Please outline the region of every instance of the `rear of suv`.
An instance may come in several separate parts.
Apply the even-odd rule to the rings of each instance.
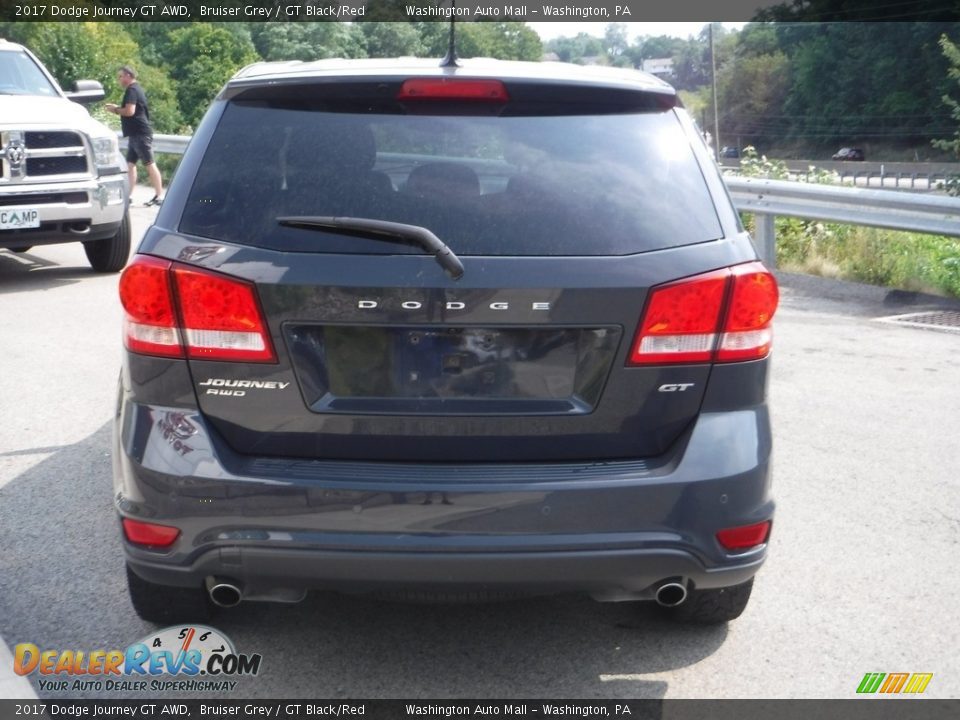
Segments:
[[[82,241],[89,263],[97,272],[117,272],[125,266],[131,247],[130,226],[127,211],[127,189],[126,166],[120,154],[116,133],[92,118],[81,104],[99,101],[105,96],[99,81],[78,80],[73,91],[65,94],[37,58],[23,46],[0,39],[0,247],[22,253],[37,245]]]
[[[712,157],[670,86],[640,72],[476,60],[441,68],[435,61],[371,60],[254,65],[231,79],[194,135],[163,206],[120,282],[126,348],[115,427],[115,504],[121,518],[131,599],[140,617],[157,622],[201,619],[213,608],[247,600],[298,601],[310,590],[375,593],[395,599],[487,599],[521,594],[581,592],[609,601],[655,600],[677,618],[706,622],[730,621],[742,612],[766,552],[774,506],[769,493],[771,435],[765,398],[777,287],[739,222]]]

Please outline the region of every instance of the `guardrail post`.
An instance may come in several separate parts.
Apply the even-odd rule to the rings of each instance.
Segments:
[[[755,214],[755,229],[754,238],[756,246],[762,260],[768,268],[773,269],[776,267],[776,248],[775,225],[775,216],[771,214]]]

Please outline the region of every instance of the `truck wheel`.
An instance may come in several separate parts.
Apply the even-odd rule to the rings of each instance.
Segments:
[[[685,602],[678,606],[665,609],[669,616],[676,621],[698,624],[718,624],[734,620],[742,614],[746,607],[752,591],[753,578],[745,583],[730,587],[714,589],[692,590]]]
[[[160,624],[170,624],[208,621],[211,614],[211,605],[202,587],[190,588],[173,587],[155,584],[141,578],[127,565],[126,570],[129,595],[136,614],[143,620]]]
[[[116,233],[113,237],[104,240],[84,242],[84,248],[89,262],[96,272],[111,273],[120,271],[125,266],[130,253],[131,245],[131,234],[129,214],[125,212],[122,222]]]

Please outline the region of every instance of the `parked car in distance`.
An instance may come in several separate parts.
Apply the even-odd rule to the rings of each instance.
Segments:
[[[131,247],[130,227],[127,211],[127,166],[119,151],[117,133],[95,119],[79,104],[100,101],[105,94],[99,81],[77,80],[73,92],[64,93],[40,61],[26,47],[0,39],[0,247],[23,253],[36,245],[82,241],[89,263],[97,272],[117,272],[125,266]]]
[[[865,156],[863,150],[859,148],[845,147],[832,155],[832,160],[839,161],[865,161]]]
[[[545,593],[582,592],[604,601],[654,601],[677,620],[719,624],[741,615],[766,554],[774,509],[770,493],[771,434],[766,395],[777,288],[734,210],[716,163],[670,85],[638,71],[544,63],[371,59],[252,65],[227,82],[198,128],[156,218],[119,282],[125,348],[114,432],[114,491],[133,607],[142,618],[159,623],[200,620],[215,608],[247,601],[297,602],[313,589],[372,594],[390,599],[473,601]]]
[[[738,148],[733,146],[722,146],[720,153],[720,158],[740,158],[740,153]]]

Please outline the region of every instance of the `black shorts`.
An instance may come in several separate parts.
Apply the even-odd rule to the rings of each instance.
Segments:
[[[152,144],[153,139],[152,135],[131,135],[128,139],[128,148],[126,156],[128,163],[135,164],[138,160],[147,165],[154,163]]]

